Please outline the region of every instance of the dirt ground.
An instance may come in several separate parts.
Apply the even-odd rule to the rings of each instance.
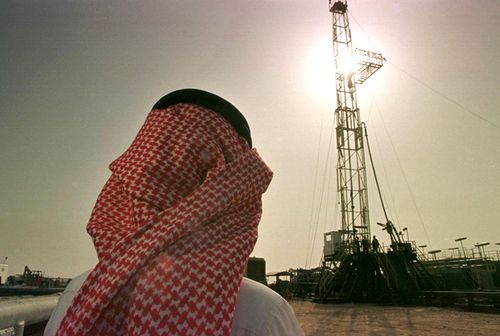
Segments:
[[[366,335],[379,336],[422,335],[429,336],[434,335],[445,336],[486,335],[491,336],[500,334],[500,315],[462,311],[455,309],[428,307],[396,307],[356,304],[318,304],[306,301],[290,301],[291,304],[306,335],[314,336],[333,335]]]

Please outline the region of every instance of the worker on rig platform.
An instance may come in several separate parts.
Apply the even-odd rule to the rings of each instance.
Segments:
[[[249,128],[244,116],[229,102],[209,92],[193,89],[184,89],[167,94],[155,104],[131,146],[110,165],[112,174],[99,196],[87,227],[95,246],[99,261],[94,269],[74,279],[62,296],[45,330],[45,336],[58,335],[226,335],[304,335],[291,308],[280,296],[261,284],[242,278],[248,258],[254,247],[257,237],[257,227],[261,217],[261,197],[271,181],[272,173],[253,148]]]

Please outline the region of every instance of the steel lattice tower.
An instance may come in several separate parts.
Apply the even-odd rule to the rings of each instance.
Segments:
[[[357,107],[356,85],[362,83],[382,66],[383,58],[381,54],[369,52],[359,49],[353,49],[347,9],[347,1],[337,1],[333,3],[330,0],[330,9],[333,19],[333,43],[334,51],[337,106],[335,112],[337,149],[338,153],[337,166],[337,185],[341,204],[342,241],[370,239],[370,226],[369,213],[363,131],[359,108]]]
[[[365,156],[365,145],[370,156],[370,148],[357,104],[356,85],[361,84],[382,66],[384,59],[381,54],[358,49],[353,49],[347,11],[347,0],[329,2],[333,20],[333,43],[334,51],[337,106],[335,110],[336,134],[338,158],[337,163],[337,185],[340,198],[342,225],[340,230],[325,233],[322,268],[316,289],[317,300],[321,302],[336,301],[363,302],[377,302],[397,299],[410,302],[421,297],[420,290],[441,288],[419,261],[410,243],[401,241],[393,224],[388,218],[381,198],[387,223],[383,225],[391,239],[391,250],[386,252],[379,249],[378,241],[371,240],[368,201]],[[374,170],[375,180],[379,189],[376,175]]]

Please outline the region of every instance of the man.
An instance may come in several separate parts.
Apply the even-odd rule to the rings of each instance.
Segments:
[[[300,336],[304,335],[291,307],[281,296],[267,287],[255,281],[245,278],[243,278],[238,295],[231,330],[230,336]],[[74,297],[90,272],[89,270],[74,278],[67,287],[59,300],[57,307],[55,308],[45,329],[44,336],[51,336],[55,334],[64,316]]]
[[[58,327],[56,335],[236,335],[232,323],[241,282],[247,259],[257,240],[257,226],[261,216],[261,198],[272,178],[272,173],[251,146],[250,130],[242,114],[229,102],[208,92],[192,89],[184,89],[169,94],[156,103],[129,149],[110,165],[112,174],[99,196],[87,227],[97,251],[99,263],[88,275],[75,296]],[[290,309],[284,318],[295,323],[287,335],[302,335]],[[256,330],[246,334],[243,329],[236,332],[242,335],[259,335]],[[270,326],[263,334],[272,335]],[[251,311],[243,314],[259,314]]]
[[[372,248],[375,253],[379,252],[379,248],[380,244],[378,240],[375,235],[373,235],[372,244]]]

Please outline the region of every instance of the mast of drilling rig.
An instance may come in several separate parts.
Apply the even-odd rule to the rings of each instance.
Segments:
[[[353,49],[347,9],[347,1],[333,1],[329,3],[333,19],[333,44],[334,52],[337,107],[335,111],[337,148],[338,153],[337,170],[337,185],[340,198],[341,214],[341,235],[343,242],[359,240],[365,240],[370,241],[370,227],[365,158],[363,135],[363,129],[356,97],[356,85],[362,83],[383,65],[383,58],[381,54],[358,49]]]
[[[341,230],[328,232],[324,236],[323,263],[316,289],[317,298],[321,303],[329,300],[355,302],[377,302],[397,299],[403,302],[410,302],[421,299],[425,290],[431,290],[441,288],[419,260],[410,242],[403,242],[399,239],[394,226],[383,209],[387,223],[382,225],[391,238],[391,250],[386,252],[379,249],[378,242],[370,241],[370,228],[365,159],[365,128],[357,105],[356,86],[362,83],[383,66],[384,59],[381,54],[359,49],[353,49],[348,17],[346,0],[333,2],[330,0],[328,5],[333,18],[333,42],[335,66],[336,94],[337,106],[335,110],[336,134],[338,156],[337,163],[337,186],[340,197],[341,223]],[[366,146],[370,154],[370,148],[366,136]],[[378,186],[376,175],[374,170],[375,180]]]

